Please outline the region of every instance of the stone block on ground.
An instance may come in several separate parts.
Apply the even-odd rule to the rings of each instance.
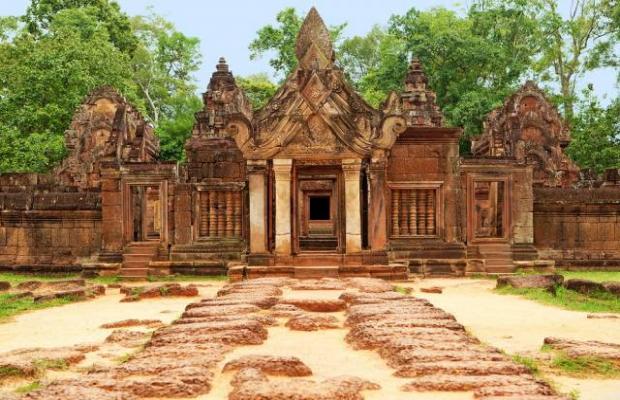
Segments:
[[[547,274],[543,275],[536,275],[514,276],[505,276],[497,278],[497,287],[510,286],[516,288],[536,288],[551,289],[563,283],[564,281],[564,276],[557,274]]]
[[[228,362],[223,366],[223,372],[227,372],[241,370],[247,368],[251,368],[259,370],[265,374],[269,375],[280,376],[299,377],[312,375],[311,369],[298,358],[290,356],[253,355],[247,355]]]
[[[292,330],[303,331],[313,331],[325,329],[332,329],[340,327],[338,320],[332,315],[310,314],[304,313],[292,317],[286,322],[285,326]]]

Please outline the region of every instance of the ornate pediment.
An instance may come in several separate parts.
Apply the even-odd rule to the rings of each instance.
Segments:
[[[528,81],[515,93],[507,99],[503,106],[491,112],[485,121],[483,134],[471,144],[473,155],[502,158],[513,158],[520,162],[534,165],[534,183],[545,186],[569,186],[577,180],[579,168],[567,157],[563,150],[570,142],[570,136],[567,126],[553,105],[548,101],[543,91],[538,88],[535,83]]]

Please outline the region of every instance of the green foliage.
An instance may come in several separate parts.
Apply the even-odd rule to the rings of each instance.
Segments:
[[[581,270],[577,271],[566,271],[562,270],[556,272],[563,275],[565,279],[585,279],[597,282],[620,281],[620,271],[585,271]]]
[[[580,311],[593,313],[604,312],[620,313],[620,298],[608,293],[600,293],[595,295],[587,296],[560,286],[556,289],[555,294],[543,289],[531,288],[521,288],[503,287],[494,290],[499,294],[516,295],[548,305],[554,306],[570,310]]]
[[[269,63],[278,75],[283,78],[293,71],[297,64],[295,52],[295,46],[297,35],[301,27],[303,20],[292,7],[288,7],[279,12],[276,17],[277,25],[267,25],[258,30],[257,37],[249,44],[250,55],[250,59],[256,59],[268,52],[275,51],[276,56],[270,59]],[[333,41],[336,42],[339,38],[346,24],[328,27]]]
[[[71,9],[88,8],[92,11],[97,20],[101,22],[108,33],[109,31],[110,38],[115,47],[123,53],[130,54],[134,51],[138,43],[137,39],[132,32],[130,21],[126,14],[122,12],[118,3],[112,0],[31,0],[31,3],[27,9],[26,13],[22,18],[29,32],[36,36],[41,36],[46,34],[58,14],[65,10]]]
[[[239,87],[243,89],[250,101],[254,110],[258,110],[267,104],[267,103],[273,96],[276,92],[278,88],[269,78],[267,74],[261,73],[263,74],[256,74],[243,77],[237,77],[236,82]]]
[[[567,150],[572,159],[581,167],[594,169],[599,173],[608,168],[620,168],[620,98],[617,99],[606,108],[602,107],[599,102],[590,90],[585,90],[582,100],[578,103],[578,111],[575,116],[571,132],[572,136],[572,141]]]
[[[110,41],[106,30],[96,19],[91,8],[67,9],[59,12],[49,26],[48,33],[38,39],[22,29],[18,31],[12,41],[0,43],[0,80],[2,88],[0,99],[0,152],[2,156],[0,167],[3,172],[10,170],[25,171],[43,171],[58,162],[64,153],[63,146],[63,133],[68,128],[74,111],[88,92],[101,85],[112,85],[126,94],[129,98],[136,99],[128,57],[119,51]]]
[[[613,1],[577,0],[572,2],[570,11],[566,18],[559,12],[557,0],[541,0],[542,6],[538,18],[541,33],[540,37],[542,41],[539,57],[533,65],[533,69],[539,74],[540,79],[558,84],[560,88],[561,100],[565,117],[569,122],[573,122],[574,103],[577,97],[576,88],[577,78],[582,76],[584,72],[591,71],[604,66],[617,66],[619,61],[616,46],[620,33],[620,25],[614,21],[618,12],[618,5]]]
[[[516,354],[512,356],[513,361],[526,367],[531,374],[537,376],[541,374],[540,368],[537,361],[534,358]]]
[[[145,17],[141,16],[135,17],[132,21],[133,30],[139,39],[138,45],[131,61],[134,72],[133,81],[137,84],[140,97],[144,99],[149,119],[157,128],[161,119],[178,117],[179,112],[178,105],[182,110],[185,105],[179,100],[179,96],[193,96],[196,88],[192,75],[200,66],[199,39],[192,37],[188,37],[177,31],[173,24],[152,13]]]
[[[194,94],[187,94],[186,96],[180,95],[168,100],[166,116],[160,120],[160,122],[156,129],[156,132],[160,139],[160,158],[164,160],[183,160],[185,156],[184,147],[185,142],[191,135],[193,126],[195,121],[194,114],[202,108],[202,102],[199,97]]]

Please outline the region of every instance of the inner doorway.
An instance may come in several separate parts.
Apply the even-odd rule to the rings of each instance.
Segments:
[[[131,241],[137,242],[146,241],[159,241],[161,238],[161,214],[160,187],[156,185],[149,186],[145,185],[130,185],[130,192],[131,216],[131,230],[130,228]]]
[[[300,170],[297,179],[297,219],[297,252],[341,252],[341,229],[342,223],[340,219],[340,202],[339,174],[335,171]]]

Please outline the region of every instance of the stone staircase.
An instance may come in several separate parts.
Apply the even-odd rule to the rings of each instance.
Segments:
[[[158,257],[160,242],[134,242],[127,245],[123,253],[123,259],[119,277],[124,280],[142,280],[147,278],[149,274],[149,263],[155,260]]]
[[[515,269],[511,245],[507,243],[485,243],[477,245],[477,251],[482,259],[484,260],[484,266],[485,272],[490,274],[513,273]]]

